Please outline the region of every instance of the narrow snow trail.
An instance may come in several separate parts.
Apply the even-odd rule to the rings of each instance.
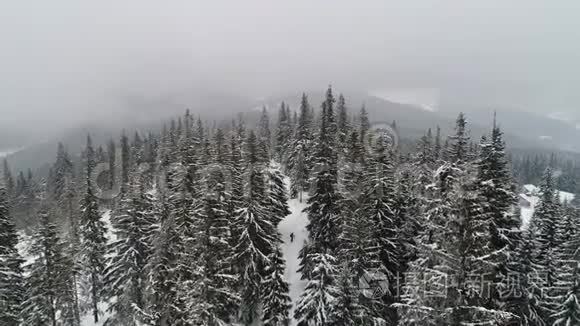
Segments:
[[[302,212],[306,205],[306,198],[304,195],[302,203],[297,199],[290,199],[289,204],[291,214],[281,221],[278,227],[283,239],[282,249],[284,257],[286,261],[286,279],[289,284],[289,295],[292,300],[293,306],[289,316],[291,320],[290,325],[291,326],[296,324],[293,318],[293,312],[300,296],[302,293],[306,284],[306,281],[301,280],[301,273],[297,272],[299,268],[299,260],[298,256],[304,242],[307,238],[307,233],[306,229],[307,221],[307,215]],[[295,237],[292,243],[290,235],[293,233]]]

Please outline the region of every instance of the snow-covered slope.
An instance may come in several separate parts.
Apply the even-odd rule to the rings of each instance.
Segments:
[[[529,207],[524,206],[520,206],[521,212],[522,225],[522,229],[526,229],[528,226],[534,213],[536,205],[539,203],[539,188],[533,185],[525,185],[524,188],[527,193],[525,194],[520,194],[520,198],[524,198],[530,203]],[[562,191],[558,191],[558,195],[562,203],[569,203],[575,199],[575,195],[571,193]]]

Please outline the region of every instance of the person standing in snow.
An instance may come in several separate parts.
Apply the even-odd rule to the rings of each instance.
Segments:
[[[293,234],[295,233],[291,233],[290,236],[291,243],[293,243],[295,235]]]

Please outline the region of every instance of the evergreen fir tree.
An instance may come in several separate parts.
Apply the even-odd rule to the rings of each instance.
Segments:
[[[34,260],[27,268],[25,284],[26,292],[22,310],[23,320],[26,325],[51,325],[55,326],[59,323],[66,325],[75,325],[75,319],[71,307],[74,303],[73,294],[74,288],[71,277],[72,262],[65,254],[65,244],[59,239],[56,226],[50,222],[50,218],[45,208],[41,208],[39,213],[40,223],[32,238],[33,242],[28,253],[33,256]]]
[[[186,298],[190,313],[189,319],[193,324],[216,325],[223,325],[229,323],[234,315],[233,312],[238,310],[240,298],[237,293],[235,271],[232,267],[234,262],[233,251],[230,231],[232,227],[228,209],[227,199],[231,197],[225,186],[226,176],[223,172],[225,167],[211,169],[203,181],[205,184],[204,189],[203,209],[198,215],[201,221],[196,235],[199,255],[194,259],[194,263],[197,267],[191,281],[186,283],[187,293]],[[221,137],[216,132],[213,152],[217,154],[213,165],[221,166],[220,151]]]
[[[301,296],[294,312],[294,318],[298,325],[304,326],[311,325],[332,325],[337,315],[345,312],[338,312],[339,307],[336,304],[340,294],[336,279],[337,275],[336,260],[332,255],[327,254],[315,253],[308,258],[314,266],[310,279],[307,284],[303,294]]]
[[[10,210],[7,191],[0,185],[0,323],[9,326],[18,326],[20,322],[21,310],[21,304],[24,299],[24,294],[23,273],[22,268],[23,260],[20,256],[17,249],[18,239],[15,227],[10,216]]]
[[[280,163],[285,164],[287,159],[288,153],[289,144],[291,135],[291,118],[288,114],[285,103],[282,102],[279,112],[278,119],[278,123],[276,131],[275,159]]]
[[[340,234],[340,217],[338,204],[340,199],[337,189],[337,166],[335,144],[332,131],[334,118],[332,112],[329,108],[332,104],[331,92],[329,97],[323,104],[321,127],[319,133],[314,156],[313,189],[311,196],[307,201],[308,205],[304,210],[308,215],[309,223],[307,227],[310,237],[313,241],[316,248],[334,250],[338,248],[337,235]]]
[[[276,240],[275,226],[270,221],[266,205],[265,190],[265,178],[262,167],[258,164],[257,149],[257,140],[254,132],[250,132],[247,141],[247,150],[245,155],[247,162],[246,173],[247,187],[246,192],[236,215],[233,227],[239,238],[234,248],[235,258],[240,269],[240,282],[242,290],[242,320],[245,324],[249,324],[258,317],[257,310],[261,301],[260,288],[262,277],[261,273],[263,269],[269,262],[268,255],[273,251]]]
[[[107,262],[107,266],[104,272],[104,283],[105,293],[112,303],[108,310],[113,314],[106,320],[106,325],[138,325],[140,315],[135,311],[144,310],[144,286],[146,282],[145,266],[151,254],[152,248],[152,237],[154,233],[156,220],[152,196],[147,193],[138,177],[134,177],[128,195],[122,199],[115,213],[114,224],[116,239],[110,246]]]
[[[439,161],[441,158],[442,145],[441,142],[441,129],[438,125],[436,129],[436,134],[434,142],[433,153],[433,155],[435,162]]]
[[[269,161],[270,154],[271,140],[270,119],[266,107],[263,107],[262,112],[259,123],[259,132],[258,136],[259,138],[260,150],[267,159],[266,161]]]
[[[120,178],[121,186],[121,193],[123,194],[127,192],[129,183],[130,163],[130,159],[131,161],[130,155],[131,151],[128,138],[124,132],[123,132],[121,136],[120,144],[121,150],[121,174]]]
[[[290,194],[292,198],[299,197],[302,202],[302,193],[308,189],[309,170],[311,158],[311,147],[312,143],[310,107],[306,94],[303,93],[300,108],[300,113],[291,146],[291,150],[287,165],[291,183],[291,189]]]
[[[184,322],[184,304],[179,295],[179,290],[181,287],[178,271],[178,266],[181,253],[181,241],[174,215],[172,214],[170,205],[162,193],[159,201],[160,211],[160,227],[153,240],[153,251],[146,268],[148,272],[148,279],[146,291],[147,304],[146,315],[146,320],[155,325],[179,325]]]
[[[243,201],[244,191],[243,162],[242,164],[242,153],[243,133],[235,128],[233,129],[230,136],[230,154],[226,163],[226,167],[231,177],[231,186],[230,195],[227,201],[227,210],[230,222],[232,246],[236,246],[238,235],[233,227],[233,222],[237,215],[237,211]],[[234,122],[232,127],[233,127],[237,127]]]
[[[359,116],[360,128],[359,133],[360,131],[360,140],[364,148],[364,143],[365,145],[368,140],[367,136],[368,138],[369,134],[368,133],[371,127],[369,118],[368,113],[366,110],[364,104],[361,108]]]
[[[445,147],[447,148],[446,158],[449,162],[457,164],[466,162],[470,159],[468,151],[469,139],[467,128],[467,121],[464,114],[460,113],[456,121],[455,135],[449,137],[449,145]]]
[[[83,272],[88,293],[87,296],[89,299],[93,317],[95,322],[99,321],[100,310],[98,305],[102,300],[103,278],[107,240],[105,235],[106,231],[106,227],[100,214],[97,199],[93,193],[91,177],[94,166],[94,155],[91,138],[87,136],[87,143],[86,154],[87,158],[86,177],[86,188],[84,196],[81,203],[81,217],[80,221],[81,247],[80,253],[83,266]]]
[[[563,301],[559,308],[557,308],[556,313],[551,317],[555,320],[553,324],[555,326],[563,326],[580,325],[580,285],[578,268],[577,266],[574,274],[574,278],[573,285],[564,297]]]
[[[340,269],[337,279],[338,296],[336,300],[336,309],[333,318],[333,325],[342,326],[361,325],[366,321],[361,308],[358,303],[358,294],[352,282],[352,275],[346,264],[344,264]]]
[[[346,105],[344,95],[340,94],[338,99],[337,106],[337,128],[338,136],[337,140],[340,148],[342,148],[341,155],[345,148],[346,141],[350,134],[350,124]]]
[[[59,142],[57,152],[57,158],[52,168],[52,177],[48,181],[49,190],[52,199],[56,201],[60,200],[64,192],[65,187],[67,180],[72,177],[73,171],[73,166],[69,156],[63,144]]]
[[[559,290],[556,286],[558,279],[558,271],[559,263],[557,255],[558,242],[559,206],[558,200],[555,194],[553,175],[551,169],[547,169],[543,177],[543,181],[540,188],[541,196],[539,204],[537,206],[531,221],[533,228],[537,230],[534,241],[535,241],[536,250],[534,262],[539,273],[543,279],[543,287],[544,292],[540,299],[541,315],[543,320],[550,322],[553,314],[558,303],[557,298]]]
[[[513,214],[516,203],[516,197],[505,153],[505,146],[500,128],[494,123],[490,142],[484,139],[480,145],[481,149],[478,165],[478,180],[480,191],[486,201],[483,208],[490,219],[489,228],[490,239],[489,244],[493,263],[495,267],[490,278],[492,285],[492,294],[488,308],[496,308],[500,305],[498,296],[495,288],[500,281],[501,275],[506,273],[507,260],[517,244],[520,224],[520,217]]]
[[[272,224],[277,227],[280,222],[287,216],[291,214],[288,204],[288,199],[286,187],[284,182],[284,178],[279,165],[275,163],[271,163],[268,168],[267,175],[269,184],[268,195],[268,205],[270,212],[270,219]]]
[[[368,166],[365,172],[365,181],[363,187],[363,198],[361,210],[362,219],[372,220],[371,247],[367,250],[371,256],[377,257],[374,266],[367,266],[386,275],[390,282],[391,286],[388,293],[380,299],[386,304],[392,304],[395,299],[393,295],[396,290],[396,279],[402,263],[403,248],[399,240],[399,234],[401,230],[401,223],[395,206],[397,202],[397,197],[395,186],[394,169],[390,152],[387,146],[387,140],[380,136],[375,142],[374,152],[369,159]],[[373,311],[372,315],[376,317],[380,316],[395,323],[395,311]],[[380,309],[381,306],[371,303],[369,309]]]
[[[288,324],[289,320],[289,311],[292,306],[289,294],[289,284],[284,280],[285,266],[285,262],[282,256],[280,249],[276,248],[269,256],[269,262],[262,285],[264,295],[263,304],[263,324],[267,326],[284,326]]]
[[[109,177],[108,188],[112,190],[114,188],[116,181],[116,147],[115,143],[112,139],[108,142],[107,147],[107,156],[109,167]]]
[[[543,285],[538,283],[538,273],[533,262],[535,252],[534,237],[535,230],[524,230],[513,256],[509,257],[507,268],[507,273],[502,274],[501,282],[498,287],[501,302],[503,303],[502,309],[517,316],[521,325],[538,326],[546,325],[540,314],[540,309],[539,305],[541,292]]]
[[[7,194],[10,196],[13,194],[14,188],[15,186],[13,177],[7,160],[5,158],[3,161],[3,180]]]

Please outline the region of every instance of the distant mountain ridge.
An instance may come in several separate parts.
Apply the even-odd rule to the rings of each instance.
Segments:
[[[272,125],[275,125],[278,109],[282,100],[290,106],[292,110],[298,110],[302,92],[295,92],[258,100],[219,94],[213,94],[201,97],[184,92],[171,97],[155,97],[151,98],[129,97],[122,99],[126,109],[118,115],[125,117],[120,119],[111,118],[108,122],[88,124],[67,130],[50,140],[30,146],[8,156],[9,163],[16,170],[36,169],[53,162],[58,141],[62,141],[73,155],[80,153],[87,133],[91,134],[96,145],[103,144],[111,138],[117,140],[124,129],[130,137],[137,130],[141,131],[158,130],[171,119],[183,114],[188,107],[194,115],[200,115],[203,120],[221,122],[226,116],[228,120],[237,113],[243,113],[250,122],[258,119],[260,107],[266,106],[271,113]],[[452,133],[457,113],[452,110],[431,111],[412,105],[393,102],[359,91],[345,91],[346,104],[351,115],[357,115],[364,104],[372,122],[389,123],[396,121],[400,136],[405,139],[415,139],[423,135],[427,129],[440,126],[444,136]],[[573,142],[580,138],[580,130],[567,126],[564,122],[550,119],[526,112],[506,110],[498,110],[498,123],[503,127],[508,145],[513,148],[527,148],[556,149],[580,151],[580,145]],[[493,119],[493,110],[483,110],[471,109],[466,112],[473,141],[478,141],[481,136],[489,133]],[[323,92],[307,92],[311,106],[319,108],[324,96]],[[553,136],[540,142],[539,136]]]

